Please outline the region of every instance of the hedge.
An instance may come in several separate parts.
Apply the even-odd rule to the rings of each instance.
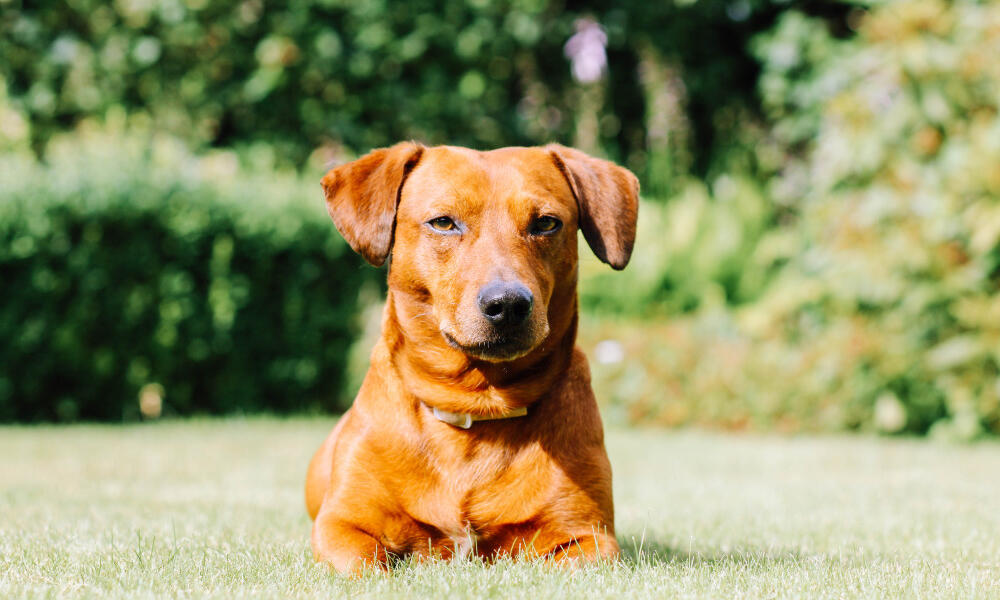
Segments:
[[[643,206],[636,260],[673,266],[624,272],[619,293],[591,292],[590,306],[629,307],[618,298],[649,298],[640,304],[695,309],[664,324],[646,324],[640,329],[610,326],[590,335],[594,345],[604,337],[618,341],[631,360],[596,364],[593,377],[599,393],[631,421],[669,425],[720,424],[732,427],[829,430],[852,429],[963,440],[1000,433],[1000,60],[1000,4],[974,1],[902,0],[878,6],[857,18],[858,37],[842,41],[831,35],[823,22],[793,11],[785,15],[773,32],[754,43],[764,66],[760,94],[774,124],[758,145],[759,163],[774,168],[774,175],[760,183],[776,223],[762,231],[752,229],[760,204],[753,186],[730,191],[736,178],[719,178],[711,188],[715,203],[693,202],[690,191],[659,210]],[[684,287],[661,285],[672,271]],[[741,272],[734,286],[729,278],[709,275]],[[581,269],[582,283],[587,286],[588,269]]]
[[[363,266],[336,233],[325,212],[317,180],[247,172],[225,154],[198,160],[169,139],[87,137],[53,143],[44,164],[22,154],[0,158],[0,421],[132,420],[139,417],[139,390],[162,397],[165,413],[180,415],[265,411],[281,413],[317,410],[337,402],[344,375],[345,356],[355,334],[358,287],[382,277],[376,270]]]
[[[572,143],[584,105],[596,103],[595,131],[600,146],[638,172],[649,192],[678,163],[726,170],[732,148],[742,146],[742,117],[757,110],[753,91],[760,68],[746,45],[755,33],[769,30],[779,14],[798,4],[820,13],[837,29],[851,4],[768,0],[727,2],[504,0],[206,0],[22,2],[0,2],[0,76],[9,88],[10,103],[31,122],[30,140],[37,150],[51,136],[82,120],[119,110],[182,137],[195,147],[272,146],[277,162],[299,166],[318,148],[321,157],[357,153],[406,139],[484,147],[557,141]],[[589,91],[573,80],[563,48],[580,18],[594,18],[609,33],[607,79]]]

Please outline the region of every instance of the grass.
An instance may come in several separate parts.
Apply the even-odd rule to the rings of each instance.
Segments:
[[[509,561],[487,567],[475,562],[403,564],[392,575],[347,579],[332,575],[311,560],[301,487],[307,460],[333,421],[253,419],[162,423],[149,426],[0,427],[0,597],[445,597],[450,598],[631,597],[922,597],[964,598],[1000,596],[1000,445],[946,446],[917,441],[845,437],[796,438],[726,435],[700,432],[610,431],[607,442],[614,467],[618,533],[626,554],[621,563],[566,572],[545,564]]]

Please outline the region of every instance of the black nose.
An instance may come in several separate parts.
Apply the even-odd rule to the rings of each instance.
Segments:
[[[484,316],[497,327],[511,327],[523,323],[530,314],[533,306],[533,297],[531,291],[521,284],[516,282],[495,281],[488,284],[481,289],[478,296],[478,304]]]

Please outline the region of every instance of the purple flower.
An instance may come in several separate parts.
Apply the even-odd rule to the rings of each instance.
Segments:
[[[564,54],[571,62],[571,72],[577,81],[583,83],[593,83],[601,78],[607,66],[607,57],[606,53],[607,35],[601,26],[596,22],[588,18],[577,19],[575,24],[576,32],[566,43],[564,47]]]

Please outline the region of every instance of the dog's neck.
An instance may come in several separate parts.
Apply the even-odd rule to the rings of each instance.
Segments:
[[[443,411],[484,416],[498,416],[530,405],[540,400],[565,376],[570,364],[577,331],[577,303],[575,291],[569,304],[571,313],[554,324],[550,319],[551,330],[546,339],[527,355],[514,360],[494,363],[471,357],[449,345],[436,327],[427,323],[413,324],[407,329],[399,315],[398,302],[413,301],[400,292],[389,289],[383,320],[383,340],[388,349],[391,363],[403,386],[416,400]]]

